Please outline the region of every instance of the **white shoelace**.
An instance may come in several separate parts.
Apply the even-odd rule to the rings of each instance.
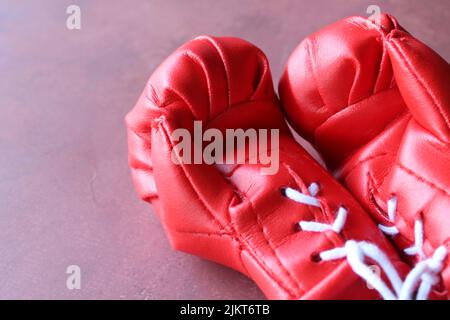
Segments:
[[[388,215],[389,221],[393,224],[395,224],[395,220],[397,208],[397,198],[394,194],[387,202],[388,206]],[[384,226],[386,225],[379,224],[378,226],[381,231],[386,234],[393,236],[397,235],[399,232],[396,226],[395,225],[391,226]]]
[[[430,258],[426,258],[423,249],[423,224],[422,220],[417,220],[415,226],[415,243],[412,247],[405,249],[405,253],[418,256],[422,259],[407,275],[403,282],[397,271],[384,252],[373,243],[362,241],[348,240],[343,247],[331,249],[320,253],[321,260],[327,261],[346,258],[353,271],[363,279],[386,300],[409,300],[414,298],[414,292],[418,289],[415,298],[419,300],[426,300],[433,286],[439,282],[439,275],[442,270],[444,261],[447,255],[447,249],[443,246],[438,247]],[[299,225],[303,231],[312,232],[319,232],[332,231],[339,234],[344,228],[348,213],[347,209],[341,206],[338,210],[335,221],[331,224],[307,221],[300,221]],[[319,191],[318,183],[312,183],[308,188],[309,195],[300,192],[292,188],[285,188],[283,193],[287,197],[299,203],[316,207],[320,207],[320,202],[316,197]],[[365,262],[365,258],[370,258],[381,267],[393,288],[394,293],[381,278],[373,272],[370,266]],[[394,195],[388,202],[388,219],[394,223],[397,206],[397,199]],[[395,226],[390,227],[379,225],[380,230],[394,237],[399,232]]]
[[[404,287],[412,289],[404,289],[401,297],[404,299],[411,299],[411,295],[408,293],[417,286],[419,281],[422,281],[419,287],[416,298],[418,300],[426,300],[433,286],[439,282],[439,278],[438,275],[442,269],[447,252],[446,248],[443,246],[437,248],[431,258],[427,258],[423,250],[424,236],[424,228],[422,219],[418,218],[415,222],[414,229],[414,245],[408,248],[404,249],[405,254],[419,257],[421,261],[419,261],[413,270],[412,269],[405,281]],[[395,225],[395,217],[397,209],[397,199],[394,195],[388,202],[388,216],[390,221]],[[387,227],[379,224],[379,227],[383,232],[392,236],[396,236],[399,232],[395,226]],[[390,231],[395,230],[394,233]]]
[[[408,248],[404,249],[404,252],[409,255],[417,255],[422,259],[426,258],[426,257],[423,250],[424,234],[423,222],[422,219],[419,219],[415,221],[414,230],[415,241],[414,245]]]

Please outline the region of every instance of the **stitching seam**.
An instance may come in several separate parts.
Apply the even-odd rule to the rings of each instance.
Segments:
[[[430,89],[427,84],[426,84],[422,78],[420,78],[414,70],[409,60],[406,56],[403,50],[396,39],[392,39],[392,43],[393,43],[405,64],[409,70],[410,72],[421,86],[431,99],[434,105],[438,110],[442,118],[443,118],[448,130],[450,130],[450,121],[447,116],[442,107],[438,101],[438,100],[430,90]]]

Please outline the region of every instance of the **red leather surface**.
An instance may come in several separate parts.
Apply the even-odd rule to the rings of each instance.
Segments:
[[[133,111],[127,116],[130,164],[135,184],[142,199],[156,204],[158,215],[174,248],[206,258],[233,268],[252,278],[270,299],[354,299],[377,298],[377,292],[368,289],[364,281],[354,274],[346,261],[334,262],[316,262],[313,258],[314,254],[343,245],[346,239],[365,240],[378,244],[400,270],[404,267],[387,240],[353,198],[294,140],[286,126],[273,86],[268,61],[261,51],[249,43],[236,38],[216,38],[204,36],[192,40],[175,51],[152,75]],[[175,142],[171,134],[178,128],[192,129],[194,120],[201,120],[204,127],[222,130],[233,128],[280,129],[280,169],[273,175],[261,175],[260,164],[212,165],[202,164],[174,164],[171,155]],[[301,220],[332,223],[340,205],[345,205],[350,214],[342,237],[333,232],[317,233],[296,230],[296,224]],[[322,191],[319,196],[321,208],[311,208],[286,198],[280,192],[281,188],[292,187],[307,193],[307,186],[314,182],[319,183]]]
[[[139,200],[133,187],[127,162],[127,137],[122,118],[135,103],[148,77],[165,58],[184,42],[201,34],[228,35],[247,39],[262,49],[270,59],[274,82],[277,83],[288,56],[303,38],[326,25],[350,15],[364,15],[369,2],[358,0],[284,0],[280,1],[232,0],[201,1],[155,0],[89,0],[67,1],[49,0],[31,1],[1,0],[0,5],[0,177],[0,298],[135,299],[257,299],[265,297],[252,282],[237,272],[197,257],[172,250],[151,206]],[[447,0],[398,0],[394,1],[377,1],[382,10],[394,14],[409,31],[445,57],[450,60],[450,49],[447,32],[450,28],[450,13]],[[81,5],[82,30],[70,31],[65,28],[66,8],[71,4]],[[66,267],[72,264],[80,265],[82,273],[82,290],[67,290],[66,285]]]
[[[401,250],[414,242],[414,223],[420,217],[424,224],[424,252],[430,256],[437,247],[443,245],[450,249],[450,216],[448,212],[450,201],[450,89],[450,65],[434,51],[405,31],[394,18],[384,15],[381,26],[377,27],[364,18],[354,17],[342,20],[310,36],[296,50],[290,58],[280,85],[280,95],[287,114],[295,128],[308,136],[323,153],[325,159],[342,181],[379,223],[393,225],[386,220],[387,202],[393,194],[399,199],[395,224],[401,233],[394,240]],[[442,272],[444,284],[450,287],[450,267]],[[334,50],[328,50],[331,42]]]

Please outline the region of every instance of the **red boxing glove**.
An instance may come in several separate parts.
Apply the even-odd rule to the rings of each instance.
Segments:
[[[416,268],[416,277],[411,276],[409,285],[419,288],[417,298],[423,298],[434,285],[434,293],[446,296],[446,290],[439,285],[442,276],[446,289],[450,288],[450,272],[448,255],[450,230],[450,111],[450,68],[448,63],[432,50],[405,31],[392,16],[381,15],[380,25],[361,17],[351,17],[338,22],[310,36],[299,45],[289,59],[279,87],[280,96],[287,116],[294,128],[308,139],[317,147],[340,180],[370,213],[383,231],[391,237]]]
[[[180,47],[155,71],[135,107],[126,117],[129,137],[129,160],[135,185],[142,199],[152,203],[174,248],[229,266],[252,278],[270,299],[371,299],[383,297],[393,299],[400,294],[402,275],[409,269],[399,258],[395,250],[355,199],[295,141],[286,125],[275,94],[267,59],[261,51],[247,42],[234,38],[199,37]],[[214,129],[221,134],[228,129],[278,130],[278,141],[271,140],[271,154],[278,153],[278,170],[262,175],[264,164],[247,162],[238,164],[190,164],[181,159],[181,154],[174,156],[173,151],[178,142],[174,135],[179,128],[194,131],[194,121],[201,121],[204,129]],[[369,264],[378,264],[383,272],[381,280],[372,273]],[[234,154],[237,150],[227,148],[224,152]],[[251,148],[254,141],[249,140],[247,148]],[[369,289],[366,282],[372,285],[376,289]]]

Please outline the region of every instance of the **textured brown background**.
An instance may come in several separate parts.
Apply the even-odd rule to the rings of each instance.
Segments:
[[[302,38],[323,26],[349,15],[364,15],[368,4],[376,3],[386,12],[394,14],[407,29],[450,60],[450,4],[449,0],[417,1],[393,0],[389,1],[338,0],[290,1],[286,0],[178,1],[110,0],[34,1],[0,0],[0,298],[59,298],[194,299],[263,298],[262,294],[249,280],[233,271],[188,255],[172,251],[157,220],[151,213],[151,208],[137,199],[130,180],[126,157],[127,148],[123,117],[133,105],[152,70],[174,49],[190,38],[202,34],[240,36],[256,44],[268,54],[276,82],[290,52]],[[82,12],[82,30],[70,31],[65,28],[66,8],[70,3],[80,5]],[[82,268],[82,289],[70,291],[65,288],[66,266],[76,264]]]

